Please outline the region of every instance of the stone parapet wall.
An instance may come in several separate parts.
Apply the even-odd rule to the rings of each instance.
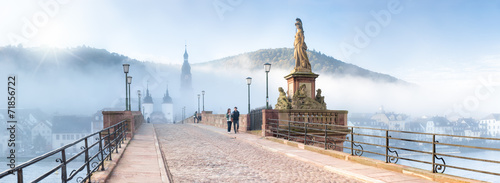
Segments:
[[[201,114],[201,119],[200,123],[203,124],[227,129],[227,121],[225,117],[225,114],[214,114],[213,115],[211,111],[203,111]],[[250,126],[247,114],[240,114],[239,121],[239,132],[245,132],[250,130]],[[186,120],[191,123],[193,122],[192,118],[191,120]],[[234,129],[234,127],[231,128]]]
[[[135,132],[141,125],[144,121],[144,117],[140,111],[103,111],[103,129],[118,123],[119,122],[125,120],[127,120],[127,138],[131,138]]]

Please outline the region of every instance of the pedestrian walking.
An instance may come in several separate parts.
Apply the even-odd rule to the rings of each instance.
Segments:
[[[232,114],[232,119],[234,128],[234,132],[237,133],[238,133],[239,125],[239,114],[240,116],[238,109],[237,111],[237,107],[234,107],[234,110]]]
[[[196,110],[193,117],[194,122],[195,124],[198,118],[197,115],[198,117],[197,112]]]
[[[228,129],[227,127],[227,130],[229,134],[231,130],[232,120],[231,115],[232,117],[231,110],[229,107],[227,110],[226,117]]]

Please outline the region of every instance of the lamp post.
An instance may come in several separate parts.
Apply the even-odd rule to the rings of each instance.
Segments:
[[[141,91],[139,90],[137,90],[138,97],[139,101],[138,106],[138,111],[141,111]]]
[[[203,89],[202,94],[202,111],[204,111],[204,98],[205,92]]]
[[[198,96],[198,115],[200,112],[200,94],[196,95]]]
[[[128,100],[128,111],[131,111],[131,98],[130,93],[131,95],[130,89],[130,85],[132,81],[132,77],[130,76],[127,77],[128,89],[128,96],[129,94],[128,98],[129,102]]]
[[[269,63],[265,63],[264,66],[266,74],[266,109],[269,109],[269,104],[268,89],[268,74],[271,68],[271,64]]]
[[[123,68],[125,75],[125,82],[126,90],[125,88],[126,92],[126,105],[125,103],[126,108],[125,111],[129,110],[128,109],[128,92],[127,77],[128,77],[127,75],[129,71],[129,66],[131,65],[127,64],[123,64]]]
[[[185,118],[185,105],[182,109],[182,120],[186,119]]]
[[[251,110],[250,105],[250,87],[252,79],[251,77],[247,77],[246,79],[248,87],[248,114],[250,114],[250,108]]]

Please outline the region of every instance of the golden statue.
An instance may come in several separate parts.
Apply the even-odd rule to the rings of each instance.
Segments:
[[[311,66],[306,52],[307,50],[307,46],[304,40],[305,39],[302,25],[302,21],[298,18],[297,18],[295,23],[297,30],[295,37],[294,46],[294,57],[296,61],[295,63],[295,67],[294,72],[311,72]]]

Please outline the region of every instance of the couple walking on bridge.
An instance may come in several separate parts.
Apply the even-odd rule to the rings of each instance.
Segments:
[[[228,127],[228,132],[229,134],[231,130],[231,126],[233,122],[234,124],[234,132],[237,133],[238,133],[239,125],[239,110],[238,112],[237,107],[234,107],[234,110],[231,114],[231,110],[229,107],[226,114],[226,118]]]

